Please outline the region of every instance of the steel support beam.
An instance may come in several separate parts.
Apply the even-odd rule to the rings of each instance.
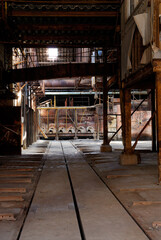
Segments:
[[[94,63],[96,64],[90,63],[67,63],[65,64],[56,64],[52,66],[37,67],[21,69],[17,69],[4,72],[4,78],[6,83],[21,82],[26,82],[49,79],[66,78],[76,77],[83,76],[100,76],[105,74],[107,76],[112,76],[116,69],[116,64],[114,63],[110,63],[106,64],[106,68],[105,68],[103,63]]]

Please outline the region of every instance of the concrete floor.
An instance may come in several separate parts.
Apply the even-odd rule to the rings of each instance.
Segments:
[[[160,228],[161,224],[161,189],[157,182],[157,165],[156,154],[150,152],[151,142],[139,142],[137,149],[141,149],[142,164],[135,166],[119,166],[118,161],[122,146],[120,142],[112,142],[113,153],[101,153],[100,150],[101,141],[85,140],[63,141],[42,141],[40,140],[28,149],[24,151],[21,157],[14,157],[8,160],[7,170],[3,168],[7,160],[0,156],[2,164],[0,169],[4,174],[11,167],[12,163],[19,162],[17,171],[24,167],[24,160],[26,165],[25,169],[33,167],[34,175],[30,184],[21,184],[15,186],[18,187],[25,187],[28,191],[22,195],[25,200],[23,203],[0,201],[1,213],[7,210],[13,213],[16,218],[15,221],[0,220],[0,224],[1,240],[69,240],[85,239],[90,240],[139,240],[150,239],[161,240],[161,234]],[[4,185],[4,179],[0,182],[1,188],[8,187],[12,188],[16,185]],[[30,205],[29,212],[26,211]],[[145,148],[146,152],[142,153]],[[20,210],[21,214],[16,211]],[[0,193],[0,196],[5,194]]]
[[[161,240],[161,186],[157,184],[158,180],[157,159],[157,154],[150,152],[151,148],[151,141],[144,142],[140,142],[137,146],[137,153],[141,152],[140,153],[141,157],[141,164],[134,166],[119,166],[119,156],[121,152],[122,144],[119,142],[112,142],[113,152],[111,153],[100,153],[99,149],[100,149],[101,142],[99,141],[96,142],[87,140],[83,141],[79,140],[72,143],[82,152],[84,157],[91,167],[99,176],[129,213],[146,233],[150,239],[157,240]]]
[[[137,240],[135,239],[143,240],[148,239],[144,233],[117,200],[84,159],[80,152],[68,141],[54,141],[50,143],[49,150],[43,171],[28,215],[21,234],[20,240],[53,240],[81,239],[96,240]],[[73,192],[71,192],[71,184],[77,204],[78,210],[77,212],[75,204],[73,200]],[[66,166],[68,166],[68,173]]]

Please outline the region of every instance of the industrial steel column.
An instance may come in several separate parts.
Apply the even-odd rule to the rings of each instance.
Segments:
[[[161,72],[156,72],[156,101],[157,117],[157,143],[159,152],[158,155],[158,180],[160,184],[161,182],[161,96],[160,98],[161,94]]]
[[[156,152],[156,117],[154,116],[152,120],[152,151],[155,152]],[[152,116],[155,111],[155,89],[152,89],[151,92],[151,102]]]
[[[77,136],[77,109],[75,109],[75,118],[74,116],[75,122],[74,120],[75,126],[75,135],[74,139],[75,139],[79,138]]]
[[[129,89],[121,89],[120,92],[121,109],[122,121],[122,136],[123,140],[124,150],[120,157],[120,164],[123,165],[135,165],[139,163],[140,157],[140,156],[135,154],[132,152],[131,143],[131,90]]]
[[[59,109],[56,109],[56,140],[59,140]]]
[[[102,152],[111,152],[112,150],[112,149],[108,142],[108,126],[107,109],[107,98],[108,94],[107,87],[107,76],[108,75],[104,74],[103,79],[103,144],[101,145],[100,150]],[[106,50],[104,50],[104,67],[106,70],[107,61]]]

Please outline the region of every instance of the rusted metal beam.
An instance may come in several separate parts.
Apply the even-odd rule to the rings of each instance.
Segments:
[[[44,3],[49,4],[119,4],[121,3],[120,0],[115,0],[111,1],[107,0],[80,0],[76,2],[75,0],[50,0],[52,1],[46,0],[6,0],[7,2],[26,3],[33,3],[40,4]]]
[[[52,25],[38,24],[22,24],[17,26],[18,31],[19,30],[24,30],[22,31],[29,30],[40,30],[47,31],[51,30],[60,31],[94,31],[99,30],[110,31],[115,29],[117,27],[114,25],[108,25],[100,24],[102,25],[90,24],[76,24],[72,23],[74,24],[56,24]],[[121,26],[117,26],[118,29]]]
[[[67,64],[57,64],[52,66],[44,67],[27,68],[23,69],[16,69],[4,72],[4,76],[5,82],[9,83],[18,82],[26,82],[41,80],[58,78],[69,77],[90,76],[100,76],[104,74],[108,76],[110,76],[114,74],[116,68],[116,64],[112,63],[108,63],[105,69],[103,63],[98,63],[94,64],[90,63],[69,63]]]
[[[118,15],[118,11],[82,11],[35,11],[15,10],[11,10],[9,11],[8,12],[8,17],[117,17]]]
[[[54,39],[52,43],[51,43],[48,41],[41,41],[37,42],[36,40],[30,40],[26,42],[26,41],[21,39],[18,41],[16,41],[12,39],[10,41],[8,40],[0,40],[0,44],[3,44],[14,47],[20,47],[36,48],[49,47],[53,47],[70,48],[76,48],[81,47],[79,48],[86,47],[97,47],[104,46],[108,48],[114,48],[112,49],[119,47],[118,44],[112,43],[108,41],[105,42],[100,40],[101,41],[91,41],[93,40],[87,41],[82,41],[82,42],[78,40],[77,42],[73,41],[72,44],[69,42],[64,41],[63,44],[60,40],[60,42],[54,42]]]
[[[111,45],[112,46],[113,46],[112,39],[107,34],[105,37],[105,34],[95,35],[85,34],[84,32],[84,35],[70,35],[72,34],[67,35],[65,32],[64,34],[58,35],[52,34],[46,35],[42,34],[32,35],[24,35],[21,37],[21,41],[27,41],[31,40],[38,41],[56,41],[63,40],[68,41],[66,40],[73,41],[77,40],[80,41],[88,41],[88,42],[92,40],[93,41],[99,41],[104,42],[108,41]]]

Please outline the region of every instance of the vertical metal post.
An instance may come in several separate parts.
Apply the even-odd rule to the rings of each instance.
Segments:
[[[2,20],[5,20],[5,13],[4,4],[4,0],[1,0],[1,4],[2,16]]]
[[[74,121],[75,119],[74,123],[75,121],[75,139],[77,139],[77,109],[75,109],[75,116]]]
[[[108,130],[107,117],[107,77],[105,74],[103,77],[103,145],[107,145],[108,143],[108,132],[107,134]]]
[[[103,85],[103,143],[100,148],[101,152],[111,152],[112,150],[111,146],[109,145],[108,138],[108,124],[107,109],[108,105],[107,104],[107,98],[108,94],[107,87],[107,76],[106,72],[107,60],[107,49],[104,49],[104,68]]]
[[[157,144],[159,152],[158,153],[158,180],[160,184],[161,182],[161,96],[160,98],[161,94],[161,72],[156,72],[156,101],[157,117]]]
[[[68,119],[67,116],[68,118],[67,113],[67,108],[66,111],[66,132],[67,130],[67,121]]]
[[[156,119],[155,114],[152,120],[152,151],[155,152],[156,152]],[[152,116],[155,111],[155,89],[152,89],[151,92],[151,110],[152,112],[151,114]]]
[[[97,113],[97,140],[99,140],[99,115]]]
[[[47,132],[49,129],[49,110],[47,110]]]
[[[59,109],[56,109],[56,140],[59,140],[59,136],[58,132],[59,128]]]
[[[54,96],[54,107],[56,107],[56,96]]]

